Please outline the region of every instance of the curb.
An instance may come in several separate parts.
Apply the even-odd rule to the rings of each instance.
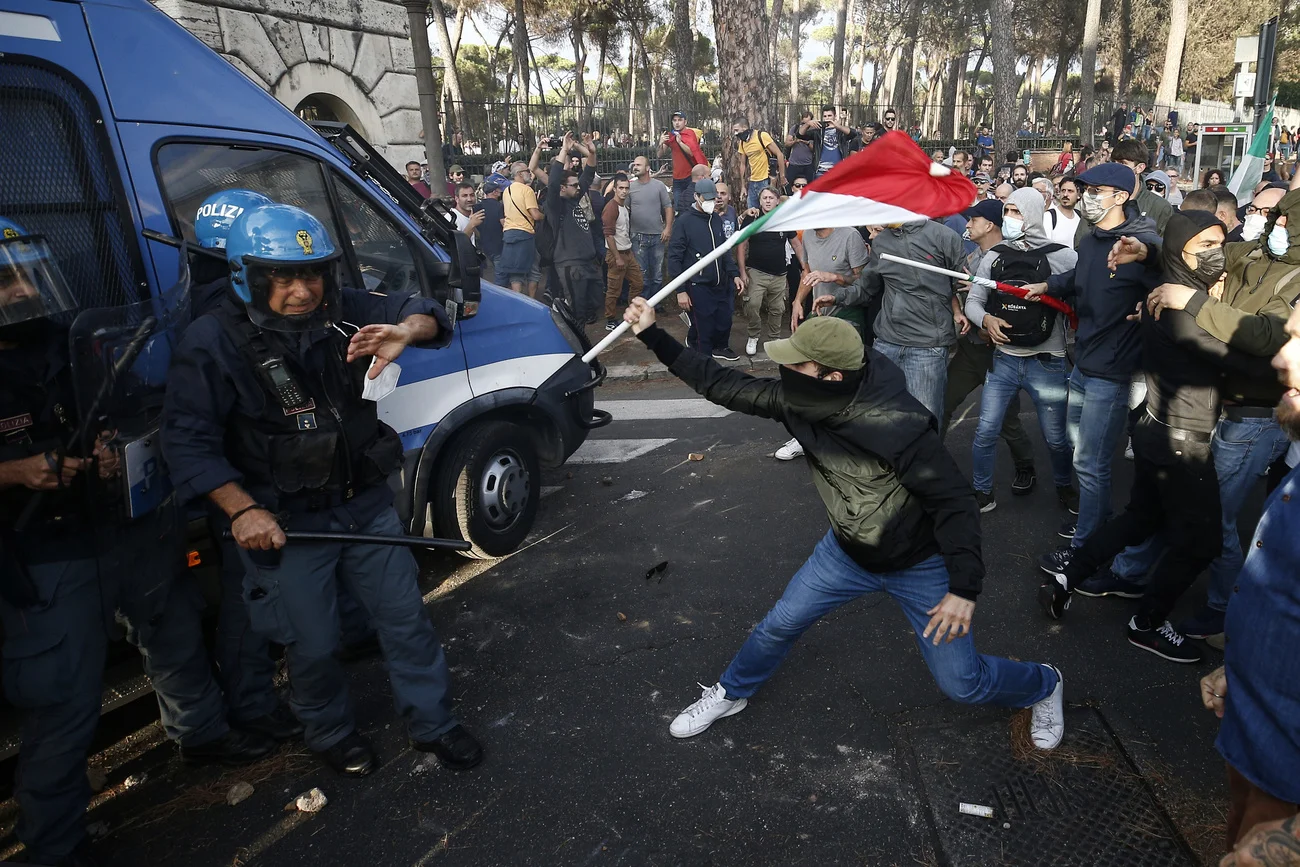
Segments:
[[[607,367],[606,382],[632,382],[674,378],[665,365],[657,361],[646,364],[625,364],[611,365]],[[738,369],[752,373],[775,371],[780,366],[764,355],[751,358],[743,358],[736,362],[720,362],[724,366]]]

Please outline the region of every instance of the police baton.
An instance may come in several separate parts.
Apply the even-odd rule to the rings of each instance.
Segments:
[[[90,433],[91,427],[97,423],[100,406],[108,399],[121,376],[133,366],[157,323],[157,318],[150,316],[142,321],[112,368],[111,375],[107,377],[62,452],[54,462],[56,471],[61,473],[63,457],[78,447]],[[31,520],[47,492],[41,490],[34,493],[14,523],[13,532],[21,532]]]
[[[286,542],[368,544],[372,544],[441,550],[462,551],[470,551],[473,545],[469,541],[403,535],[399,536],[340,532],[310,531],[285,531]],[[233,531],[228,528],[221,533],[222,540],[234,540]]]

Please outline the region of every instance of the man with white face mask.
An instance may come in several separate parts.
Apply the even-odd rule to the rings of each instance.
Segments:
[[[692,323],[688,332],[688,345],[719,360],[736,361],[740,356],[729,347],[735,297],[745,288],[733,254],[728,252],[697,273],[685,291],[679,291],[676,297],[682,310],[688,313]],[[695,182],[693,206],[674,223],[666,261],[666,280],[671,280],[725,241],[726,237],[720,214],[716,213],[717,189],[712,179],[704,178]]]
[[[1269,211],[1280,202],[1287,191],[1281,186],[1270,186],[1261,191],[1247,206],[1245,219],[1242,224],[1241,235],[1242,241],[1255,242],[1263,234],[1267,221]]]

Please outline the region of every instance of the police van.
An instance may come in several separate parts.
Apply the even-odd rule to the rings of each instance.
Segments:
[[[538,508],[541,467],[559,467],[609,415],[594,409],[593,389],[604,379],[603,367],[580,360],[590,343],[562,304],[550,307],[480,280],[477,252],[441,203],[425,203],[370,144],[342,123],[309,125],[146,0],[0,0],[0,214],[47,238],[82,309],[166,303],[178,274],[205,266],[192,248],[196,210],[212,193],[241,187],[302,208],[322,221],[341,250],[353,286],[385,294],[418,293],[442,301],[455,324],[452,345],[436,351],[407,348],[397,389],[379,402],[380,417],[400,434],[405,455],[396,506],[409,532],[469,541],[471,557],[498,557],[514,551],[530,530]]]

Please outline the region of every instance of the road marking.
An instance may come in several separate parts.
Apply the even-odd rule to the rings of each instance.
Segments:
[[[610,412],[616,421],[702,418],[719,418],[730,415],[732,411],[702,398],[686,399],[632,400],[598,401],[595,408]]]
[[[588,439],[567,461],[571,464],[588,464],[621,463],[633,460],[655,449],[674,442],[676,438],[645,438],[641,439]]]
[[[540,490],[540,494],[543,499],[559,491],[563,490],[563,486],[558,485],[554,486],[542,486]]]

